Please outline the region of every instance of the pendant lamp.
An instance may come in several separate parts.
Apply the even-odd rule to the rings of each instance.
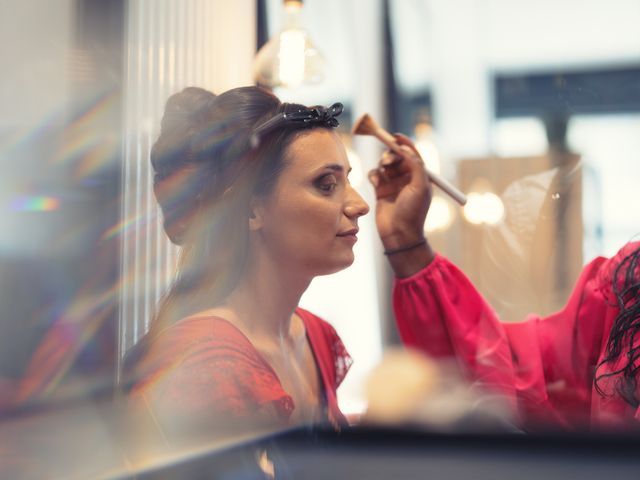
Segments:
[[[318,84],[324,79],[325,59],[315,46],[302,26],[301,16],[303,4],[301,0],[284,0],[284,20],[282,30],[273,37],[260,49],[256,56],[254,72],[256,84],[272,88],[276,87],[295,88],[304,84]]]

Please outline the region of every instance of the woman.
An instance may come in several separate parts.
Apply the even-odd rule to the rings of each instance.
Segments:
[[[368,213],[368,206],[347,180],[350,169],[346,151],[334,129],[343,106],[309,108],[293,104],[283,104],[272,94],[255,86],[229,90],[218,96],[198,88],[188,88],[168,99],[159,136],[151,152],[155,193],[163,213],[165,230],[171,240],[182,247],[177,279],[161,305],[149,333],[128,362],[134,365],[135,382],[129,393],[135,419],[146,417],[169,443],[259,433],[325,421],[336,425],[345,422],[336,402],[336,390],[351,365],[350,358],[334,329],[321,319],[297,307],[299,299],[313,278],[346,268],[354,261],[353,247],[357,240],[359,217]]]
[[[581,429],[586,428],[637,428],[640,417],[640,394],[637,377],[640,366],[640,339],[635,337],[640,328],[640,242],[628,243],[611,259],[597,258],[585,267],[564,309],[545,318],[531,314],[524,322],[501,324],[495,313],[462,272],[444,257],[433,252],[423,236],[422,227],[429,204],[429,188],[422,168],[406,166],[406,158],[395,172],[376,170],[370,176],[378,197],[376,218],[381,237],[402,235],[402,239],[394,243],[407,246],[392,252],[389,258],[397,277],[394,285],[393,304],[400,335],[406,345],[417,348],[435,358],[454,358],[466,377],[493,391],[505,396],[528,429],[545,428]],[[423,210],[411,204],[420,195],[409,195],[406,180],[408,173],[423,180],[412,179],[412,184],[426,195]],[[387,152],[380,163],[395,165],[399,159]],[[406,215],[401,223],[398,207]]]

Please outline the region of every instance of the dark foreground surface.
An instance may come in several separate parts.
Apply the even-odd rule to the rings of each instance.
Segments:
[[[272,471],[277,479],[328,479],[333,478],[356,479],[473,479],[477,480],[512,479],[522,480],[575,479],[616,479],[640,479],[640,436],[625,436],[488,434],[437,434],[406,430],[367,428],[354,428],[338,433],[326,430],[310,432],[294,431],[211,454],[206,454],[141,474],[139,478],[212,478],[230,480],[261,478],[270,478],[267,472]]]
[[[132,460],[136,444],[123,423],[118,410],[109,401],[64,402],[58,406],[11,413],[0,418],[0,479],[62,478],[67,479],[119,478],[164,479],[209,479],[236,480],[274,478],[281,479],[388,479],[489,480],[504,479],[527,480],[627,480],[640,480],[640,434],[564,434],[482,433],[463,433],[470,425],[460,425],[458,433],[442,433],[411,428],[352,427],[338,432],[327,429],[299,429],[223,447],[223,443],[187,452],[145,456],[139,464]]]

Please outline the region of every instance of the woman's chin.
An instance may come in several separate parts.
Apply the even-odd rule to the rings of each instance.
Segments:
[[[328,275],[336,273],[343,270],[347,268],[353,264],[355,259],[353,252],[350,252],[350,254],[346,255],[330,265],[329,264],[325,270],[317,275]]]

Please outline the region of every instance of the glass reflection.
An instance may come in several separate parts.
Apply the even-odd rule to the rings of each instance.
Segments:
[[[640,13],[636,0],[551,2],[396,0],[375,3],[389,15],[374,25],[356,25],[361,2],[308,2],[304,8],[320,13],[305,20],[332,67],[317,102],[355,104],[361,86],[354,82],[356,59],[368,58],[390,82],[388,92],[369,101],[389,106],[385,127],[411,135],[420,147],[425,141],[416,127],[428,112],[433,142],[420,149],[428,162],[437,156],[439,173],[480,201],[468,214],[446,198],[434,196],[424,229],[432,248],[442,256],[428,271],[442,273],[439,279],[424,275],[421,296],[406,282],[396,285],[396,302],[422,312],[391,315],[391,277],[372,224],[363,233],[358,267],[339,279],[323,279],[305,301],[325,308],[337,324],[357,362],[340,394],[342,405],[355,425],[419,426],[426,432],[494,431],[521,432],[592,430],[606,433],[636,430],[638,419],[638,238],[640,219],[633,199],[640,172],[640,121],[638,29]],[[0,210],[0,299],[0,476],[9,478],[118,476],[132,473],[129,438],[124,438],[117,376],[124,355],[145,332],[155,307],[174,271],[175,254],[161,237],[158,212],[154,211],[146,162],[165,97],[190,83],[216,85],[231,71],[251,70],[253,39],[253,3],[232,10],[222,1],[97,2],[86,0],[56,0],[48,5],[22,0],[0,5],[0,41],[4,74],[0,80]],[[281,458],[261,446],[246,457],[270,476],[283,471]],[[375,45],[357,52],[364,30],[383,39],[384,20],[390,23],[389,59]],[[225,446],[218,444],[144,458],[142,465],[155,465]],[[374,149],[359,149],[352,178],[362,180],[378,160]],[[404,345],[420,351],[420,358],[381,357],[381,351]],[[328,304],[322,282],[357,300]],[[304,103],[314,103],[313,92],[304,91]],[[356,188],[373,196],[365,180]],[[211,44],[228,56],[210,55]],[[267,9],[271,22],[278,14]]]

